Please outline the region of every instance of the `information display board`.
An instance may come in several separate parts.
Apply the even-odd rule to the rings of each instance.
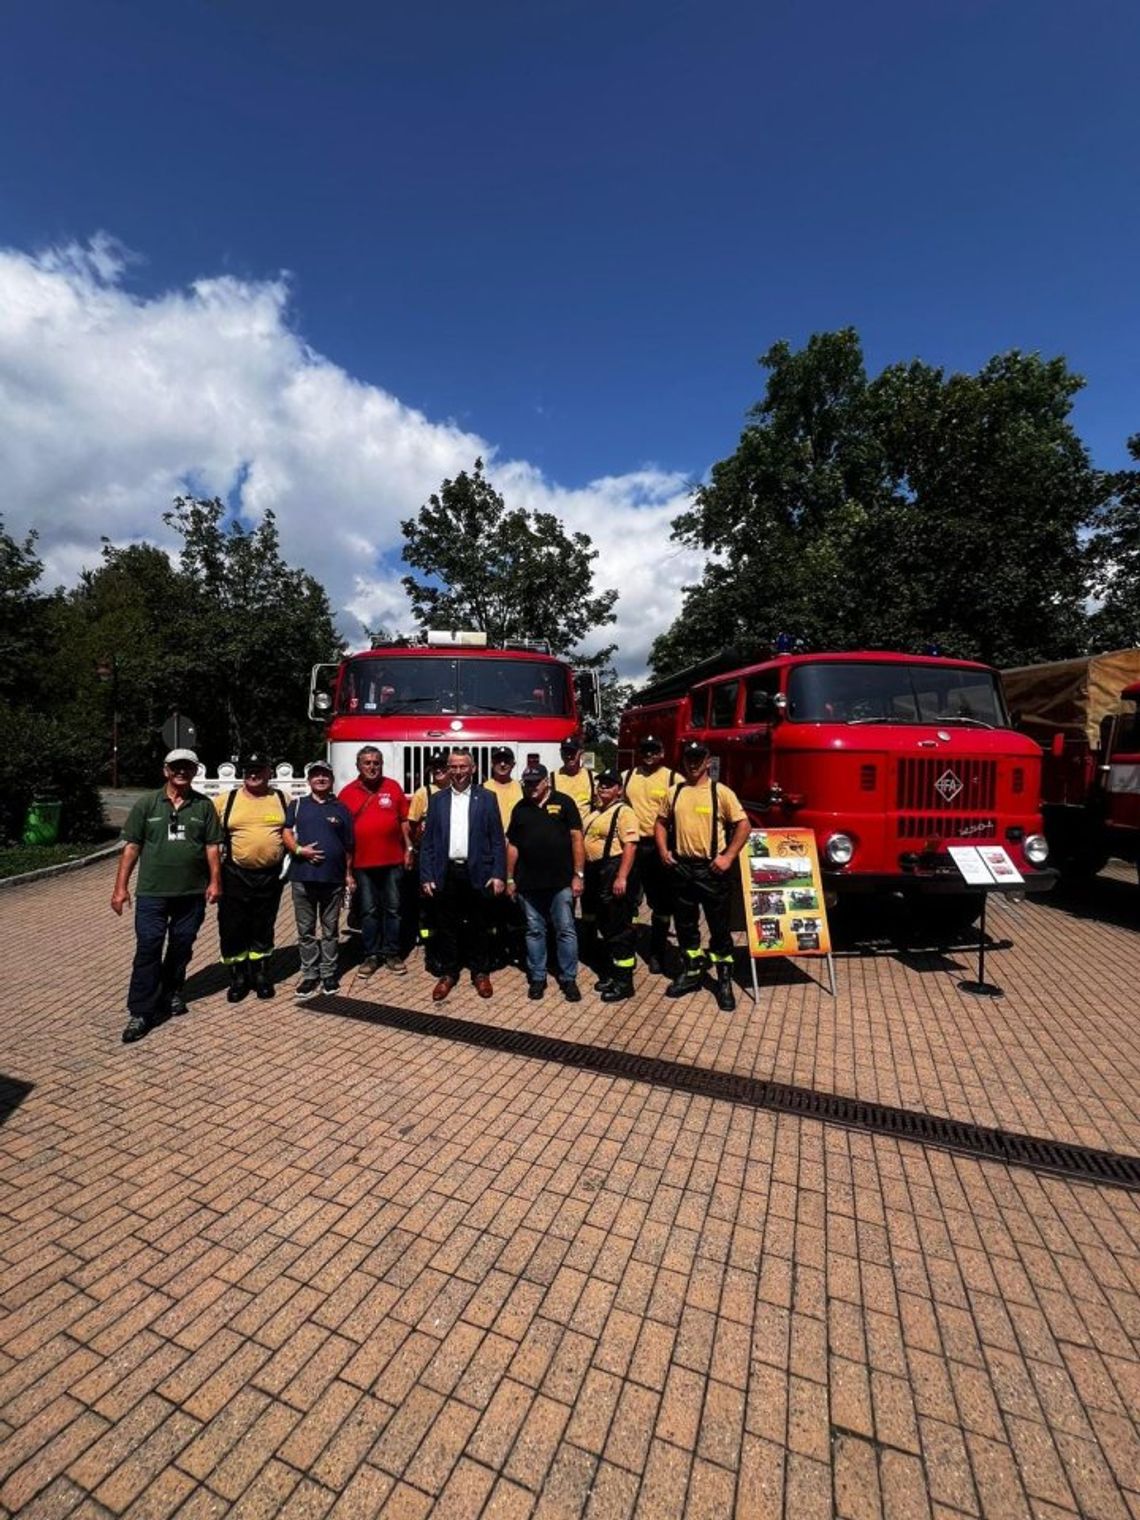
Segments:
[[[755,960],[771,956],[826,956],[831,987],[835,988],[830,936],[815,837],[811,829],[778,827],[752,830],[739,857],[742,882],[744,913],[755,988]]]

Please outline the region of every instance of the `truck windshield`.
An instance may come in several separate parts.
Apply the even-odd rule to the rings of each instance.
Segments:
[[[853,661],[797,665],[788,676],[788,719],[804,722],[877,723],[933,723],[996,727],[1009,726],[999,684],[991,672],[945,666],[904,663],[875,663]]]
[[[340,681],[337,709],[340,714],[424,715],[445,714],[562,717],[572,716],[569,670],[557,662],[513,659],[406,656],[387,658],[377,656],[350,661]]]

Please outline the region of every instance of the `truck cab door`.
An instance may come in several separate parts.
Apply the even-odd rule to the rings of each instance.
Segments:
[[[766,807],[773,776],[772,729],[778,713],[774,700],[779,690],[779,671],[758,671],[746,678],[741,707],[734,787],[743,805],[751,813],[756,814]]]
[[[1101,775],[1106,807],[1106,821],[1110,826],[1140,832],[1140,714],[1126,713],[1105,719],[1102,731]]]
[[[705,738],[713,758],[715,778],[734,789],[738,790],[736,775],[739,767],[741,736],[738,724],[739,701],[743,682],[738,678],[712,684],[709,693],[708,726]]]

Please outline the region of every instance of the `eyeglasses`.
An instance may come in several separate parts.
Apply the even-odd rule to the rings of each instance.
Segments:
[[[198,767],[188,762],[176,762],[167,767],[173,774],[195,774]]]

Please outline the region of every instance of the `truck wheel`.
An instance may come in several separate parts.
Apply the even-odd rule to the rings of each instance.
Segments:
[[[1059,868],[1064,878],[1073,881],[1085,881],[1098,874],[1108,862],[1109,853],[1095,848],[1079,848],[1060,858]]]

